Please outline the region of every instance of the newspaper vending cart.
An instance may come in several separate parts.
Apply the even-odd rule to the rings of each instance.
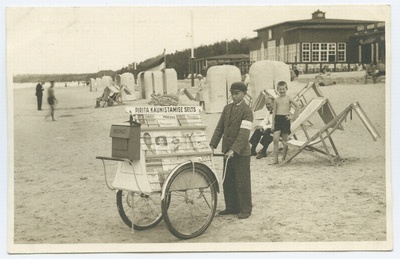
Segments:
[[[199,107],[185,106],[138,106],[125,108],[129,115],[129,123],[111,126],[110,136],[112,140],[112,157],[96,156],[103,162],[106,185],[111,189],[116,191],[117,205],[119,214],[124,223],[135,230],[142,230],[150,228],[156,225],[163,219],[171,233],[178,238],[187,239],[196,237],[204,233],[213,220],[217,204],[217,193],[219,189],[216,175],[213,170],[212,151],[209,147],[205,133],[205,127],[202,122]],[[111,173],[106,170],[106,163],[117,163],[113,181],[109,184],[107,177]]]

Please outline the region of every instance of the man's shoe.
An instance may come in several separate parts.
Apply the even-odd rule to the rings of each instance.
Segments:
[[[267,154],[263,152],[261,152],[257,154],[256,159],[260,159],[268,156],[267,155]]]
[[[218,215],[224,215],[235,214],[239,214],[228,210],[224,210],[219,212],[218,211]]]
[[[251,156],[256,156],[257,154],[257,152],[255,150],[251,150]]]
[[[249,217],[250,215],[251,214],[239,213],[237,216],[238,219],[245,219]]]

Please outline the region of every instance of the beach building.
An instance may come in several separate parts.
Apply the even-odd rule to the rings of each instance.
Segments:
[[[356,57],[354,57],[359,63],[366,64],[372,62],[381,63],[385,63],[385,53],[386,55],[385,46],[385,22],[375,22],[367,25],[363,25],[357,26],[356,31],[350,38],[351,46],[356,46],[357,50],[352,53]]]
[[[282,61],[292,66],[297,65],[298,71],[306,73],[313,73],[321,71],[322,67],[327,67],[331,71],[345,71],[356,70],[358,63],[368,64],[372,61],[381,61],[384,56],[385,48],[384,23],[379,21],[363,20],[331,19],[326,18],[325,12],[318,10],[312,13],[311,19],[302,20],[288,21],[255,30],[257,37],[250,39],[249,45],[250,53],[249,59],[251,63],[262,60],[269,60]]]
[[[221,55],[203,58],[199,58],[194,60],[194,70],[195,74],[199,74],[206,75],[208,68],[218,65],[233,65],[239,68],[241,72],[241,74],[245,74],[248,70],[251,64],[248,54],[227,54],[225,55]]]

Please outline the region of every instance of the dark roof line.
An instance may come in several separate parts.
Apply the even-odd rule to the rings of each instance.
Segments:
[[[309,24],[327,24],[331,23],[336,24],[354,24],[354,25],[362,23],[375,23],[382,22],[382,21],[362,20],[356,20],[338,19],[309,19],[305,20],[300,20],[288,21],[268,26],[257,29],[253,31],[257,32],[269,28],[275,27],[279,25],[296,23]]]
[[[382,31],[374,31],[372,32],[365,33],[359,32],[357,33],[359,34],[351,35],[350,38],[354,38],[367,37],[373,35],[382,35]]]
[[[300,26],[291,28],[283,31],[284,32],[292,31],[300,29],[344,29],[355,30],[354,25],[307,25],[303,26]]]
[[[196,60],[205,59],[209,60],[220,59],[248,59],[249,57],[249,55],[245,54],[227,54],[225,55],[221,55],[209,57],[201,58],[196,59]]]

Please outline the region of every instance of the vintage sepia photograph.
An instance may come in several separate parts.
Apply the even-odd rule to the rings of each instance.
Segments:
[[[396,110],[392,103],[393,77],[397,73],[392,58],[393,5],[383,2],[369,3],[340,1],[336,4],[296,3],[218,4],[152,4],[87,5],[5,5],[6,92],[7,154],[6,190],[7,202],[5,206],[8,255],[23,254],[145,253],[240,252],[377,252],[393,256],[394,232],[392,177],[392,117]]]

